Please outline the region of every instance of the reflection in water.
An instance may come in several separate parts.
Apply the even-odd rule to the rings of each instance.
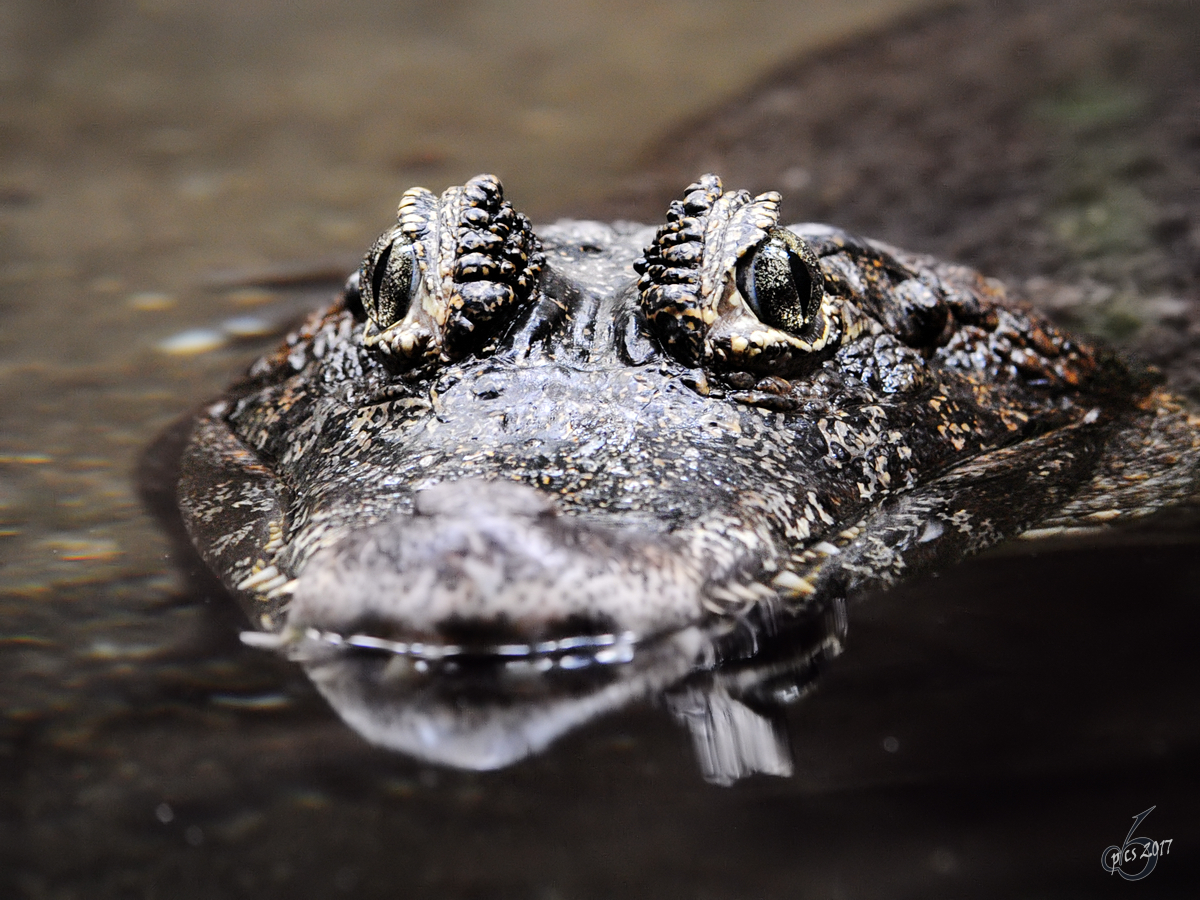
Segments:
[[[689,730],[704,778],[725,785],[755,773],[789,776],[793,764],[779,709],[811,691],[820,665],[840,653],[847,623],[843,604],[839,599],[829,606],[780,619],[763,613],[706,628],[690,627],[635,646],[624,635],[571,639],[477,654],[461,648],[386,641],[361,635],[342,636],[314,630],[285,636],[245,631],[242,640],[251,645],[280,648],[302,666],[317,688],[347,724],[370,742],[423,760],[469,770],[501,769],[546,749],[556,739],[596,718],[638,701],[661,698],[672,715]]]
[[[742,701],[731,696],[721,685],[705,689],[694,689],[668,697],[670,708],[678,720],[687,725],[691,733],[698,762],[706,780],[720,784],[730,784],[737,779],[757,773],[788,777],[794,769],[785,731],[777,717],[757,711]]]

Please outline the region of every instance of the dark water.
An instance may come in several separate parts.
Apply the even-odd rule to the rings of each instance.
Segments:
[[[417,896],[484,897],[997,897],[1192,896],[1199,872],[1200,732],[1194,638],[1200,624],[1200,529],[1185,516],[1119,543],[1002,552],[851,607],[847,650],[787,718],[796,774],[717,788],[701,780],[687,735],[662,708],[646,704],[591,724],[540,757],[499,773],[468,774],[425,766],[370,748],[338,722],[295,666],[239,645],[240,614],[180,556],[135,491],[146,448],[177,415],[215,393],[362,252],[412,182],[440,188],[481,170],[499,170],[515,201],[539,220],[564,211],[656,217],[668,182],[714,162],[731,183],[807,196],[805,212],[1018,277],[1090,285],[1082,305],[1054,289],[1067,318],[1157,353],[1181,391],[1191,389],[1200,228],[1191,161],[1200,144],[1186,5],[1050,4],[984,5],[900,26],[880,26],[902,3],[744,5],[700,2],[612,5],[355,4],[116,3],[6,3],[0,16],[0,580],[0,893],[22,897]],[[1140,833],[1174,843],[1149,879],[1132,885],[1102,872],[1099,858],[1152,805]],[[976,66],[976,88],[956,105],[940,103],[931,76],[949,41]],[[1056,62],[1053,75],[999,76],[1004,35]],[[845,88],[892,70],[891,118]],[[960,148],[924,178],[888,175],[937,146]],[[769,76],[786,58],[853,33],[867,36]],[[731,92],[756,98],[704,113]]]

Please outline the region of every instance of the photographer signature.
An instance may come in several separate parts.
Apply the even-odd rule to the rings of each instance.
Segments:
[[[1121,846],[1109,846],[1103,851],[1101,862],[1103,869],[1110,874],[1117,874],[1127,881],[1136,881],[1147,877],[1154,869],[1160,857],[1168,855],[1173,839],[1158,841],[1143,837],[1135,836],[1138,827],[1156,807],[1152,807],[1134,817],[1134,822]],[[1131,874],[1121,867],[1128,865],[1135,869],[1139,860],[1143,861],[1139,870]]]

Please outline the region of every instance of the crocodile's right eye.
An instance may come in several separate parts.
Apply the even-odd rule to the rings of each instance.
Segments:
[[[414,244],[398,227],[392,227],[380,237],[365,256],[360,271],[359,283],[363,308],[370,319],[381,329],[386,329],[405,317],[417,292],[421,272]]]
[[[824,290],[824,279],[815,255],[808,245],[786,228],[773,228],[768,233],[767,241],[744,257],[737,266],[736,281],[739,290],[754,313],[764,323],[801,336],[819,310]]]

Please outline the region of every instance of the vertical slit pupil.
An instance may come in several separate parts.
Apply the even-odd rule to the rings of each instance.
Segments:
[[[764,244],[739,264],[736,275],[738,288],[749,307],[762,322],[800,336],[818,314],[823,290],[823,278],[815,261],[808,260],[811,250],[788,231],[775,229]]]
[[[793,253],[788,253],[791,276],[796,292],[798,301],[802,309],[805,321],[816,311],[812,309],[813,280],[806,264],[800,257]]]
[[[371,288],[371,294],[377,313],[379,309],[380,296],[383,280],[386,274],[395,241],[388,244],[380,254],[372,273]]]

